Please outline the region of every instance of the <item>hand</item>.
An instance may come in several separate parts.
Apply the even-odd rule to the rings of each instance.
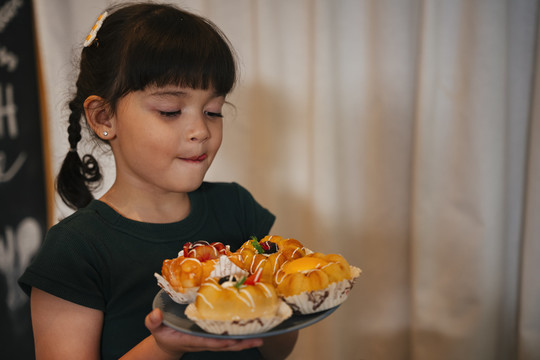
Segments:
[[[263,344],[262,339],[229,340],[225,339],[218,339],[194,336],[177,331],[163,324],[163,317],[162,312],[158,309],[154,309],[145,319],[145,324],[152,334],[156,343],[162,351],[168,354],[173,358],[178,358],[187,352],[212,351],[238,351],[254,347],[259,347]]]

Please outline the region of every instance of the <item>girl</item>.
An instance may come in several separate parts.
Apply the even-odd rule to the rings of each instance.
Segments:
[[[70,148],[57,179],[57,189],[64,202],[79,210],[50,229],[38,255],[20,279],[20,284],[31,297],[31,308],[37,358],[62,359],[168,359],[285,358],[296,342],[297,332],[270,338],[243,340],[222,340],[190,336],[162,325],[162,313],[157,309],[151,312],[152,301],[159,289],[152,273],[160,271],[163,260],[175,257],[186,241],[204,240],[228,243],[234,250],[252,235],[262,237],[268,233],[274,221],[274,216],[258,204],[245,189],[234,183],[207,183],[203,179],[221,144],[222,132],[222,108],[236,80],[236,66],[232,50],[224,35],[209,21],[171,6],[139,3],[111,8],[99,18],[82,51],[76,93],[69,105],[71,112],[68,129]],[[116,177],[113,186],[97,201],[90,191],[101,178],[98,165],[93,155],[78,156],[77,146],[81,138],[81,120],[82,116],[96,136],[110,145],[115,159]]]

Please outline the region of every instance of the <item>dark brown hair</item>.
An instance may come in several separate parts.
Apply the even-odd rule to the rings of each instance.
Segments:
[[[228,94],[234,86],[236,79],[236,63],[232,47],[224,34],[209,20],[170,5],[147,3],[120,4],[107,10],[108,14],[97,34],[96,40],[82,51],[75,95],[69,103],[70,114],[69,118],[68,135],[70,149],[63,163],[56,182],[57,190],[63,201],[69,206],[75,209],[84,207],[93,199],[92,190],[100,183],[102,178],[97,161],[93,155],[87,154],[80,158],[76,150],[81,137],[81,123],[84,118],[84,100],[91,95],[97,95],[105,100],[113,113],[119,99],[133,91],[142,90],[151,85],[159,86],[176,85],[198,89],[212,89],[222,95]]]

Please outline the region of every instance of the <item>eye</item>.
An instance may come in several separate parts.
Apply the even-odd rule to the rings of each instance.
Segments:
[[[173,117],[177,116],[181,114],[181,111],[179,110],[177,111],[168,112],[164,111],[159,111],[160,115],[164,117]]]
[[[223,118],[223,114],[221,113],[212,112],[206,111],[205,114],[210,117],[221,118]]]

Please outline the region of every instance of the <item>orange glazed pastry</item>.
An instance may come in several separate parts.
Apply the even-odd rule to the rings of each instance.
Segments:
[[[280,236],[267,236],[259,241],[254,237],[250,240],[244,243],[238,251],[244,268],[252,274],[262,269],[261,281],[272,282],[275,274],[280,267],[288,260],[295,259],[305,256],[306,250],[301,243],[297,240],[289,238],[285,239]]]
[[[238,256],[231,253],[228,247],[219,242],[209,243],[205,241],[198,241],[194,243],[187,242],[177,258],[164,260],[162,265],[161,276],[157,273],[158,284],[177,302],[182,303],[191,302],[195,297],[197,289],[205,279],[211,276],[215,276],[219,277],[231,274],[248,274],[234,264],[231,260]],[[240,262],[237,258],[234,262]]]
[[[220,279],[210,278],[203,283],[198,291],[195,301],[188,306],[185,311],[186,316],[207,332],[232,335],[251,334],[266,331],[280,323],[292,315],[292,310],[278,297],[273,284],[259,281],[261,271],[247,278],[243,277],[238,280],[228,277]]]
[[[287,262],[276,272],[275,281],[278,293],[296,312],[307,314],[325,310],[338,305],[345,301],[356,279],[360,274],[361,270],[355,266],[350,266],[343,256],[336,254],[325,255],[320,253],[314,253]]]

